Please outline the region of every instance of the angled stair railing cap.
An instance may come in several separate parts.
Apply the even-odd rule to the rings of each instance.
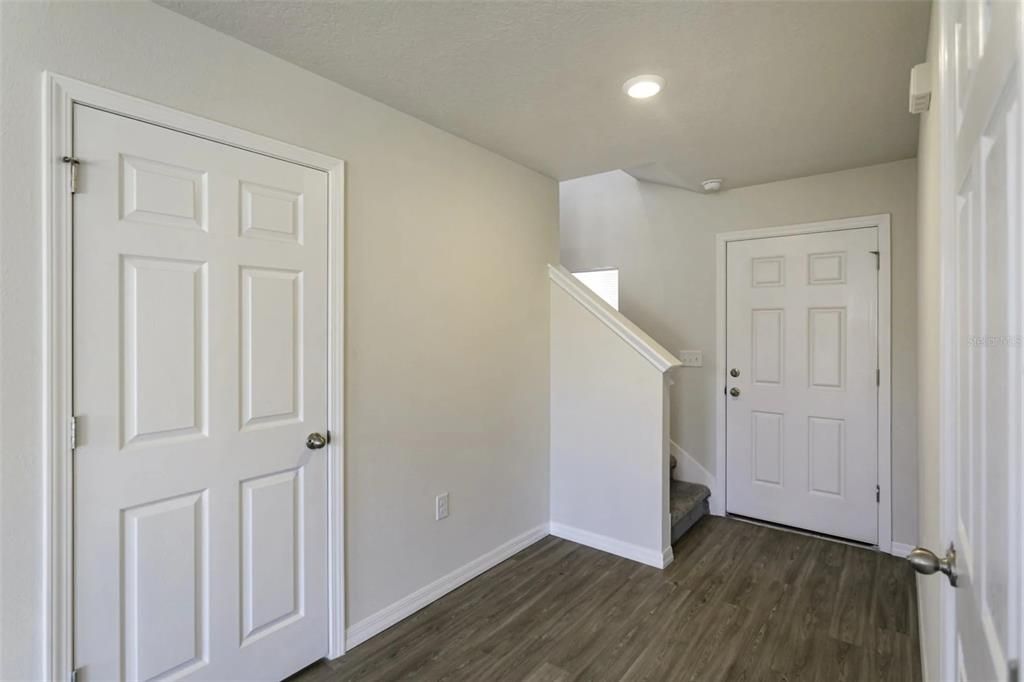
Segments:
[[[612,307],[562,266],[548,264],[549,278],[582,305],[607,327],[613,331],[645,358],[656,368],[662,372],[681,365],[681,361],[671,354],[662,346],[618,311]]]

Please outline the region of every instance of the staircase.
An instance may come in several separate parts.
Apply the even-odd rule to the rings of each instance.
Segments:
[[[670,381],[667,373],[682,362],[562,266],[549,266],[550,451],[550,534],[661,569],[673,562],[668,492]]]
[[[670,502],[671,540],[673,544],[680,538],[704,516],[709,513],[709,505],[710,489],[703,485],[670,479]],[[671,456],[670,471],[675,469],[677,465],[676,458]]]

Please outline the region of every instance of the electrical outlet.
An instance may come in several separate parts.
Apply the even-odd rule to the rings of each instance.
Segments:
[[[449,516],[449,493],[445,492],[437,496],[435,502],[435,520],[441,520]]]
[[[703,367],[702,351],[696,350],[681,350],[678,357],[683,367]]]

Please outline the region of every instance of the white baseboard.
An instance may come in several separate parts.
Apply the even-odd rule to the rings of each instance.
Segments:
[[[670,451],[676,458],[678,466],[676,467],[674,479],[705,485],[713,492],[709,499],[710,513],[717,516],[725,516],[724,501],[720,495],[714,494],[716,490],[716,479],[705,467],[677,444],[670,440]]]
[[[668,546],[663,549],[662,556],[662,568],[666,567],[671,564],[674,560],[674,553],[672,547]]]
[[[924,595],[918,584],[917,589],[917,610],[919,641],[919,655],[921,663],[922,680],[929,681],[935,679],[930,674],[929,667],[928,644],[927,637],[930,629],[924,626],[925,620],[924,607]],[[916,579],[924,577],[917,574]]]
[[[383,631],[508,558],[550,534],[549,527],[546,522],[514,538],[461,567],[356,623],[346,629],[346,650],[349,650]]]
[[[661,569],[665,568],[671,560],[671,547],[667,563],[663,550],[650,549],[602,535],[552,521],[549,534],[568,540]]]
[[[916,546],[894,541],[891,544],[890,554],[897,557],[905,558]]]

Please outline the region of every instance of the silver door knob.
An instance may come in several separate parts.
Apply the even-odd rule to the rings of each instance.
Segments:
[[[911,551],[907,558],[914,570],[924,575],[929,575],[940,572],[946,575],[951,585],[956,588],[957,583],[956,560],[955,546],[951,543],[945,557],[941,558],[926,548],[918,547]]]
[[[740,370],[736,368],[732,368],[729,373],[731,377],[736,378],[740,376]]]
[[[308,435],[306,442],[306,447],[312,450],[325,448],[329,441],[329,433],[326,435],[315,432]]]
[[[740,389],[734,387],[729,390],[729,394],[733,397],[738,397],[741,393]]]

